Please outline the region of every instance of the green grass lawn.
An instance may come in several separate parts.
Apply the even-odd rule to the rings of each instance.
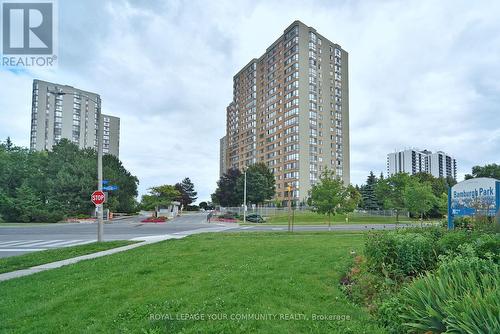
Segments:
[[[323,225],[328,224],[326,216],[318,214],[314,212],[295,212],[295,225]],[[395,223],[396,221],[395,217],[373,216],[364,216],[354,215],[350,214],[348,224],[356,224]],[[288,225],[288,213],[283,215],[280,215],[267,217],[264,224],[277,225]],[[337,215],[332,217],[332,224],[346,224],[346,215]],[[415,223],[419,221],[408,218],[403,216],[399,218],[400,223]]]
[[[228,233],[195,235],[179,240],[171,240],[33,275],[0,283],[0,332],[31,333],[216,333],[382,333],[364,309],[349,302],[339,287],[339,280],[352,261],[351,250],[361,251],[364,235],[352,233]],[[326,315],[334,320],[311,320],[314,314]],[[269,318],[262,320],[242,320],[253,314]]]
[[[0,258],[0,273],[10,272],[12,271],[29,268],[35,266],[79,256],[97,252],[134,243],[133,241],[108,241],[110,242],[94,243],[70,247],[52,249],[15,256],[3,258]]]

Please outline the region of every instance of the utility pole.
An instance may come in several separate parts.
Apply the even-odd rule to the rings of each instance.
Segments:
[[[98,190],[102,192],[103,170],[102,160],[103,156],[103,121],[102,117],[100,100],[99,98],[96,104],[97,108],[97,117],[98,127],[97,134],[98,140],[97,138],[98,144],[97,154],[98,186]],[[98,225],[98,242],[102,242],[104,233],[103,220],[103,204],[97,205],[98,213],[97,211]]]
[[[244,172],[244,195],[243,214],[243,223],[246,223],[246,213],[247,207],[246,203],[247,203],[246,199],[247,191],[247,172],[245,167]]]

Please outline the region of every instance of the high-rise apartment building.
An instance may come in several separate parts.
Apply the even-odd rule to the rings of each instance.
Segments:
[[[388,154],[387,161],[387,171],[389,176],[398,173],[407,173],[411,175],[421,172],[425,172],[431,174],[436,177],[450,177],[456,180],[456,160],[442,151],[440,151],[433,153],[427,150],[409,149]]]
[[[219,163],[220,167],[219,176],[222,176],[227,170],[226,162],[227,158],[227,150],[226,152],[227,147],[226,140],[226,136],[225,136],[220,139],[220,165]]]
[[[100,96],[94,93],[81,90],[70,86],[57,84],[34,79],[33,85],[30,146],[31,150],[50,150],[54,144],[63,138],[70,140],[81,148],[97,148],[97,114],[101,104]],[[103,153],[119,156],[120,118],[102,114],[103,136]],[[62,91],[63,95],[53,93]]]
[[[428,155],[428,169],[429,173],[437,177],[450,177],[456,180],[456,175],[457,171],[456,160],[449,155],[441,151],[437,151],[439,152],[432,153]]]
[[[259,59],[253,59],[233,77],[233,99],[227,108],[226,140],[227,150],[226,166],[242,169],[254,163],[263,162],[270,167],[276,177],[276,198],[285,201],[289,199],[301,201],[307,198],[311,185],[317,181],[321,172],[327,168],[334,171],[346,184],[350,182],[349,147],[348,53],[339,46],[318,33],[314,28],[307,26],[299,21],[294,21],[284,32],[266,51]],[[292,189],[289,194],[288,187]]]

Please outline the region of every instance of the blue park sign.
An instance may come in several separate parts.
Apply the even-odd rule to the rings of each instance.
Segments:
[[[472,216],[476,214],[481,214],[487,216],[494,216],[499,213],[500,205],[500,181],[492,178],[474,178],[458,183],[449,189],[448,196],[448,228],[450,229],[454,228],[454,218],[457,217]]]

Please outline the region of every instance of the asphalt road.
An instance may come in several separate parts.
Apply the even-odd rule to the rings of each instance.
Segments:
[[[105,241],[116,240],[145,240],[168,234],[168,235],[183,236],[192,234],[208,232],[279,231],[287,231],[287,226],[256,225],[248,226],[240,226],[234,223],[206,223],[206,213],[188,213],[167,222],[157,224],[139,222],[144,217],[133,217],[115,221],[104,226],[104,237]],[[11,256],[49,249],[79,245],[96,241],[97,223],[66,223],[64,224],[45,224],[38,226],[31,225],[27,226],[0,226],[0,257]],[[353,231],[376,229],[393,229],[395,224],[381,224],[359,225],[352,224],[350,225],[332,225],[332,230]],[[328,226],[315,226],[304,225],[295,227],[294,231],[328,231]]]

